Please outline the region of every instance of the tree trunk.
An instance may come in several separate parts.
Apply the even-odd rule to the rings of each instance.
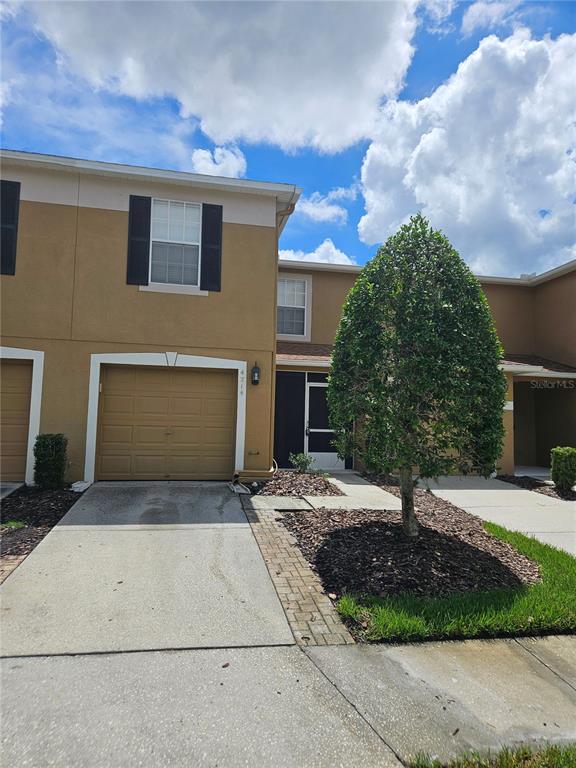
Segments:
[[[414,487],[411,468],[402,468],[400,471],[400,480],[402,507],[402,520],[404,533],[407,537],[414,538],[418,536],[419,530],[419,525],[415,516],[414,507]]]

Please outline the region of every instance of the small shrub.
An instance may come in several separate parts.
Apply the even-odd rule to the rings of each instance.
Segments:
[[[67,461],[67,438],[62,434],[39,434],[36,439],[34,450],[35,461],[34,478],[35,485],[42,489],[56,489],[64,487],[64,479]]]
[[[572,447],[556,447],[551,450],[551,478],[559,491],[568,492],[576,483],[576,448]]]
[[[308,454],[304,453],[297,453],[299,454],[289,453],[289,459],[290,463],[298,473],[308,473],[313,465],[314,461],[313,457]]]

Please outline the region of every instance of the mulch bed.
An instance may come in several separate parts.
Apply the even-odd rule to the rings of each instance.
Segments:
[[[557,489],[554,485],[550,485],[543,481],[527,476],[498,475],[497,479],[513,484],[521,488],[537,492],[558,499],[568,501],[576,501],[576,491],[572,490],[563,493]]]
[[[29,554],[82,495],[67,489],[55,490],[39,490],[35,488],[21,487],[2,500],[0,511],[0,556],[19,556]],[[2,525],[5,521],[17,521],[24,523],[26,527],[13,530]]]
[[[309,473],[301,473],[293,471],[278,471],[271,480],[267,481],[262,488],[258,492],[259,495],[273,496],[339,496],[343,495],[339,488],[332,484],[323,476],[319,474]]]
[[[333,599],[345,594],[383,596],[409,592],[421,596],[438,597],[456,593],[518,587],[538,582],[540,578],[538,566],[507,543],[495,538],[485,531],[481,520],[425,491],[415,490],[415,500],[418,520],[421,526],[420,536],[413,542],[402,534],[400,511],[350,510],[325,509],[283,512],[282,522],[296,538],[303,553],[320,578],[325,589]],[[397,485],[380,485],[383,489],[398,495]]]

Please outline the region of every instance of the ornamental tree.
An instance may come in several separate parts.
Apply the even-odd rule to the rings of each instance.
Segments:
[[[499,367],[502,351],[486,298],[477,279],[441,232],[433,230],[426,219],[418,213],[380,248],[376,256],[363,268],[347,298],[336,337],[328,389],[330,418],[340,459],[355,453],[371,473],[399,473],[404,531],[407,536],[418,536],[418,524],[414,513],[413,472],[424,479],[454,472],[491,474],[501,453],[504,433],[502,416],[506,390],[505,377]]]

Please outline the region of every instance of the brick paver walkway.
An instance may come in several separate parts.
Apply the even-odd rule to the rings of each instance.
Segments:
[[[253,509],[248,498],[244,506],[251,527],[269,571],[297,643],[303,646],[353,644],[354,640],[340,619],[332,603],[324,591],[320,581],[303,556],[294,538],[278,520],[280,514],[273,510]]]

